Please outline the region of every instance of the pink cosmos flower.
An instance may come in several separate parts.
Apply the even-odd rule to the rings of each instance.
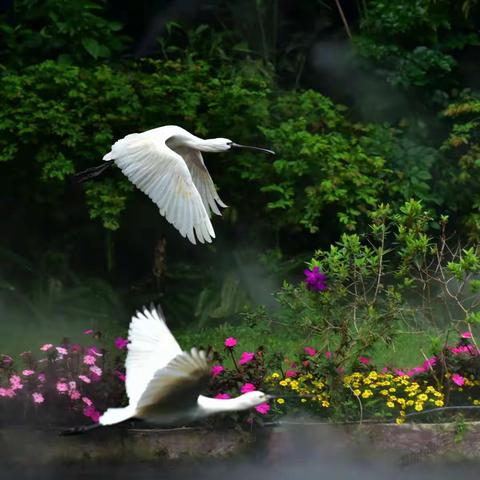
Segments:
[[[125,382],[126,378],[126,375],[120,371],[115,371],[115,374],[119,380]]]
[[[211,375],[215,377],[216,376],[220,375],[225,370],[223,366],[221,365],[213,365],[211,369]]]
[[[68,350],[66,348],[62,347],[56,347],[57,352],[61,355],[66,355],[68,354]]]
[[[32,394],[33,402],[39,404],[44,402],[44,397],[41,393],[35,392],[33,393]]]
[[[88,355],[103,356],[103,355],[98,347],[94,346],[92,346],[87,349],[87,353]]]
[[[117,337],[115,340],[115,347],[118,349],[122,350],[126,348],[128,344],[128,339],[120,338],[122,337]]]
[[[94,365],[96,361],[95,357],[91,355],[85,355],[83,361],[84,364],[89,365]]]
[[[25,376],[30,376],[34,374],[35,372],[32,370],[25,369],[27,370],[23,370],[22,373]]]
[[[46,344],[45,344],[41,347],[40,348],[41,351],[46,351],[50,350],[53,346],[53,344],[48,343]]]
[[[383,374],[388,373],[389,369],[388,367],[384,367],[381,369],[381,373]]]
[[[16,375],[12,375],[9,380],[11,385],[11,389],[15,391],[23,388],[23,385],[20,377]]]
[[[434,356],[435,357],[431,357],[424,361],[423,365],[422,365],[425,370],[425,371],[429,369],[434,366],[437,362],[437,358]]]
[[[230,397],[231,396],[227,393],[220,393],[215,396],[216,399],[229,399]]]
[[[56,386],[56,390],[60,393],[62,394],[68,391],[68,385],[64,382],[57,382]]]
[[[254,385],[251,383],[245,383],[241,388],[240,390],[242,394],[250,392],[255,390],[255,385]]]
[[[311,356],[315,356],[317,352],[316,351],[314,348],[310,347],[306,346],[308,347],[304,347],[304,351],[307,355]]]
[[[80,375],[77,377],[85,383],[89,384],[91,383],[91,379],[88,377],[84,375]]]
[[[84,333],[82,334],[89,335],[93,333],[93,329],[87,329],[82,332]]]
[[[285,371],[285,377],[288,378],[292,378],[297,376],[297,372],[294,370],[290,370],[292,369]]]
[[[369,358],[362,356],[361,355],[358,359],[360,363],[365,364],[363,365],[368,365],[370,362]]]
[[[39,373],[37,377],[39,381],[39,382],[44,383],[46,382],[46,375],[44,373],[40,373],[40,375]]]
[[[100,417],[100,413],[92,406],[88,406],[84,408],[83,413],[86,416],[96,423],[98,423]]]
[[[325,352],[325,356],[329,361],[332,357],[332,352],[328,351]]]
[[[100,367],[96,366],[91,366],[89,369],[94,375],[101,376],[102,374],[102,369]]]
[[[70,399],[73,400],[78,400],[81,396],[80,392],[78,390],[74,390],[70,392]]]
[[[468,339],[472,338],[472,335],[470,331],[466,331],[460,334],[461,339],[462,338],[464,338]]]
[[[451,378],[454,383],[459,386],[463,386],[465,382],[465,381],[464,377],[456,373],[454,373]]]
[[[233,337],[228,337],[224,342],[225,347],[230,348],[234,348],[237,344],[238,343],[236,339]]]
[[[255,406],[255,410],[262,415],[264,415],[268,413],[270,409],[270,405],[266,402]]]
[[[88,406],[92,406],[93,404],[93,403],[89,398],[84,396],[83,398],[82,396],[82,401]]]
[[[11,388],[9,389],[4,388],[0,388],[0,397],[2,397],[13,398],[15,395],[15,390]]]
[[[253,360],[255,355],[254,354],[253,352],[243,352],[240,359],[239,360],[239,364],[242,365],[248,363]]]
[[[70,350],[72,353],[76,353],[81,351],[82,349],[81,345],[79,344],[73,344],[70,346]]]
[[[393,369],[394,373],[398,376],[403,376],[407,375],[401,370],[399,369],[394,368],[396,369]]]

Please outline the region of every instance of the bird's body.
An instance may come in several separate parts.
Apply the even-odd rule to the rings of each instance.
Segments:
[[[217,413],[247,409],[267,401],[270,396],[258,391],[250,392],[233,399],[216,399],[200,395],[207,388],[211,375],[211,368],[205,352],[192,348],[189,353],[182,350],[166,325],[162,314],[156,308],[146,309],[137,313],[130,323],[128,352],[126,360],[126,390],[130,405],[123,408],[110,408],[100,418],[99,425],[112,425],[133,418],[139,418],[158,425],[183,425],[192,421]]]
[[[169,125],[142,132],[130,134],[113,144],[111,151],[102,158],[107,162],[114,162],[130,180],[158,206],[161,214],[185,237],[195,244],[197,238],[200,243],[211,242],[215,235],[210,218],[211,213],[221,215],[220,208],[227,207],[219,197],[212,179],[203,161],[202,152],[225,152],[234,147],[252,148],[274,153],[268,150],[239,145],[226,138],[202,139],[177,126]],[[83,180],[89,179],[103,172],[109,164],[87,170],[79,174]]]

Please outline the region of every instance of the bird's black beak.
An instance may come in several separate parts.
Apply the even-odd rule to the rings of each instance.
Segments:
[[[262,151],[270,154],[275,155],[275,152],[271,150],[259,147],[242,145],[234,143],[233,144],[232,142],[231,147],[251,149],[256,150]]]
[[[278,397],[277,395],[269,394],[267,394],[266,397],[267,397],[267,401],[274,399]]]

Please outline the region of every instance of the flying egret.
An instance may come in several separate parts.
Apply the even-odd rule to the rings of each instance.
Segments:
[[[107,426],[120,423],[131,418],[139,418],[158,425],[181,425],[216,413],[237,411],[249,409],[267,401],[273,397],[260,391],[252,391],[231,399],[219,399],[206,397],[200,394],[207,388],[211,375],[211,368],[205,352],[193,348],[188,352],[183,351],[168,328],[161,310],[153,306],[148,309],[144,307],[143,312],[138,312],[132,318],[129,329],[129,341],[126,362],[126,389],[129,405],[123,408],[110,408],[99,418],[99,423],[89,426],[75,427],[62,433],[67,434],[82,433],[98,426]]]
[[[195,236],[201,243],[211,242],[215,235],[210,219],[211,212],[221,216],[219,207],[227,207],[220,198],[210,175],[205,165],[201,152],[223,152],[234,148],[248,148],[274,154],[271,150],[251,146],[239,145],[225,138],[202,139],[177,126],[169,125],[138,133],[130,134],[113,144],[111,151],[102,158],[108,163],[93,167],[77,174],[81,182],[88,180],[99,175],[113,163],[117,165],[133,184],[150,197],[153,202],[159,207],[161,215],[192,243],[196,244]]]

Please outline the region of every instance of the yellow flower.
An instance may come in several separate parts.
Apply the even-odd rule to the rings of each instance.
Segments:
[[[304,398],[301,398],[301,403],[304,403],[308,401]]]
[[[384,389],[380,391],[380,394],[385,396],[388,395],[389,392],[387,392],[389,391]]]
[[[364,391],[361,396],[363,397],[361,398],[368,398],[374,394],[372,393],[370,389],[369,391],[368,389]]]
[[[400,417],[396,419],[396,424],[403,424],[405,421],[405,419]]]
[[[277,379],[281,377],[280,376],[279,373],[275,372],[271,374],[271,378],[273,379]]]
[[[330,406],[330,404],[327,400],[323,400],[322,402],[322,406],[326,408]]]
[[[286,401],[282,398],[277,398],[276,401],[278,404],[284,404],[285,402]]]
[[[445,405],[444,404],[443,400],[437,400],[436,399],[435,404],[437,407],[441,407]]]
[[[429,398],[428,397],[426,394],[420,394],[417,396],[418,400],[425,401]]]
[[[416,403],[415,406],[415,410],[418,411],[422,411],[423,409],[423,404],[419,403]]]
[[[393,402],[389,401],[388,400],[387,405],[389,408],[394,408],[395,406],[395,404]]]
[[[358,397],[359,395],[360,397],[361,391],[358,389],[354,389],[356,390],[353,390],[354,395]]]
[[[286,386],[289,384],[284,380],[283,380],[278,383],[282,386]]]

